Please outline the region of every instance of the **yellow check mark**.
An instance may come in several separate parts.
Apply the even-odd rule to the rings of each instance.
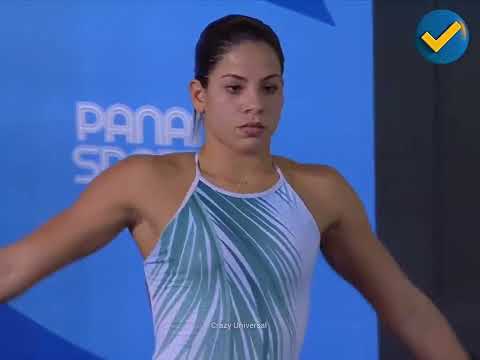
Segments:
[[[448,29],[443,32],[437,40],[428,32],[426,32],[422,35],[421,39],[436,53],[442,49],[453,37],[462,27],[458,21],[456,21],[451,25],[450,25]]]

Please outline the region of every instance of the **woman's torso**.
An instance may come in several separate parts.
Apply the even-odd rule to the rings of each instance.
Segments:
[[[234,191],[203,176],[193,153],[181,153],[162,158],[151,158],[153,171],[145,182],[145,189],[149,190],[138,206],[138,221],[131,231],[145,258],[144,267],[151,308],[156,341],[154,359],[297,359],[301,347],[308,317],[310,282],[322,232],[332,220],[327,204],[322,204],[318,180],[314,185],[308,175],[286,158],[274,157],[277,173],[239,191]]]
[[[191,185],[194,180],[196,173],[194,159],[194,153],[188,152],[160,155],[153,155],[149,157],[152,171],[142,175],[143,179],[137,183],[144,184],[136,201],[136,220],[129,230],[140,252],[144,258],[148,256],[158,241],[160,235],[169,221],[178,209]],[[327,205],[328,196],[324,196],[326,191],[313,182],[309,172],[304,170],[301,165],[293,162],[286,157],[274,156],[274,161],[280,168],[285,178],[302,199],[314,218],[322,234],[334,220],[331,206]],[[277,180],[268,179],[261,185],[255,184],[256,188],[243,188],[241,192],[257,192],[270,187]],[[228,187],[220,184],[223,189]]]

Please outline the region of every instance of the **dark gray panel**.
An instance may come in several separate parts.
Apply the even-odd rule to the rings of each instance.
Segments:
[[[480,345],[477,337],[480,332],[480,237],[479,233],[480,195],[480,119],[478,107],[480,100],[480,92],[478,88],[480,83],[480,45],[477,38],[480,33],[480,2],[472,0],[439,1],[439,7],[449,9],[458,13],[466,21],[470,34],[470,45],[464,57],[454,64],[439,67],[439,120],[443,130],[443,143],[439,150],[442,154],[442,172],[444,187],[441,195],[445,205],[442,216],[443,226],[443,245],[441,301],[442,309],[457,331],[461,339],[469,347],[480,353]]]
[[[477,108],[479,92],[474,86],[480,84],[480,43],[475,40],[480,31],[480,2],[475,0],[425,1],[401,1],[379,0],[374,3],[375,86],[376,116],[376,168],[377,230],[380,237],[412,282],[426,293],[445,315],[463,343],[469,348],[480,352],[477,336],[480,331],[480,289],[478,282],[480,271],[480,245],[477,215],[480,211],[480,170],[480,121]],[[430,65],[417,54],[414,43],[416,25],[423,15],[434,8],[450,9],[459,13],[470,27],[471,43],[466,55],[456,63],[448,65]],[[414,359],[411,353],[384,327],[380,326],[380,353],[382,359]]]

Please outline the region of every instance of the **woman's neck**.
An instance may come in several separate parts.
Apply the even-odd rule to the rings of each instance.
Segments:
[[[201,172],[209,177],[225,181],[232,184],[248,184],[254,182],[260,178],[270,177],[276,172],[273,162],[273,158],[270,153],[246,154],[241,154],[230,151],[210,151],[204,147],[198,153],[198,164]]]

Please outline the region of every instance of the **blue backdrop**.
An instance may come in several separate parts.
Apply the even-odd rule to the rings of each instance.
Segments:
[[[91,179],[118,160],[135,152],[154,153],[195,150],[199,144],[189,142],[192,112],[187,86],[193,75],[194,46],[202,29],[213,20],[232,12],[260,18],[272,27],[280,37],[285,55],[285,104],[278,130],[272,141],[272,152],[303,162],[325,163],[336,167],[350,182],[363,200],[374,228],[373,89],[372,6],[370,0],[290,1],[101,1],[65,2],[53,0],[39,2],[6,0],[0,3],[0,104],[2,111],[0,142],[3,147],[0,192],[2,199],[0,225],[3,230],[0,246],[16,241],[73,203]],[[0,359],[18,359],[66,358],[73,359],[150,359],[153,351],[153,329],[140,255],[128,232],[124,231],[108,246],[91,256],[69,266],[42,281],[23,295],[0,307]],[[312,288],[310,318],[301,359],[374,359],[378,358],[376,314],[364,298],[332,270],[320,254]]]

